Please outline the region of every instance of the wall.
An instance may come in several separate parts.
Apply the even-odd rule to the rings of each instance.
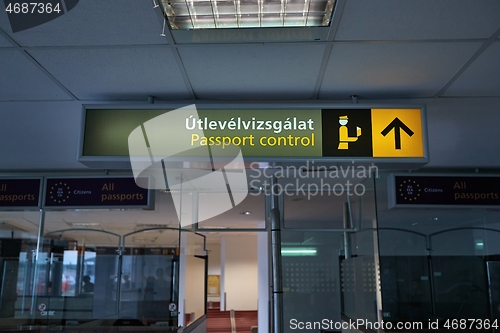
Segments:
[[[223,264],[221,275],[221,295],[226,292],[226,300],[225,309],[228,310],[232,309],[237,310],[257,310],[258,281],[257,276],[258,272],[257,255],[257,236],[254,234],[246,235],[229,235],[223,236],[221,244],[221,261]]]
[[[215,244],[207,243],[208,259],[208,275],[221,275],[221,246],[219,242],[219,244]],[[220,302],[220,296],[208,296],[207,299],[209,301],[216,302]]]
[[[221,244],[219,243],[207,243],[206,247],[208,252],[209,259],[208,260],[208,275],[220,275],[221,273]]]
[[[203,315],[204,315],[204,291],[205,287],[204,274],[205,265],[204,260],[188,255],[190,256],[186,256],[186,278],[185,301],[185,313],[189,314],[191,313],[195,313],[194,319],[197,319]]]
[[[196,244],[200,237],[189,232],[182,232],[180,236],[179,278],[179,311],[180,315],[178,319],[179,326],[186,326],[185,316],[181,314],[187,314],[195,313],[194,321],[205,314],[204,311],[205,306],[204,302],[205,282],[205,261],[194,256],[202,253],[196,253]]]

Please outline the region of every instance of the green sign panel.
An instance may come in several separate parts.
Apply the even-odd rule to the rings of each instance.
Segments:
[[[224,149],[237,145],[241,150],[243,156],[277,156],[281,157],[294,156],[321,156],[322,150],[321,110],[198,110],[198,117],[187,117],[180,123],[174,123],[166,125],[164,130],[169,132],[169,137],[186,137],[186,133],[191,133],[189,145],[193,147],[206,146],[215,146]],[[96,110],[87,110],[84,138],[83,156],[128,156],[128,136],[133,130],[147,121],[168,111],[165,110]],[[184,156],[192,156],[196,154],[196,150],[184,152]],[[146,133],[151,136],[160,133]],[[200,130],[205,135],[200,135]]]
[[[231,147],[238,147],[243,157],[283,158],[292,157],[314,158],[331,157],[367,158],[371,159],[386,158],[396,159],[407,158],[426,160],[426,138],[424,117],[422,108],[359,108],[347,107],[343,108],[265,109],[197,109],[193,108],[194,112],[175,116],[175,110],[127,109],[86,109],[82,157],[129,157],[128,137],[134,130],[141,129],[145,140],[157,143],[168,140],[165,145],[178,145],[186,148],[176,156],[199,156],[200,148],[217,148],[218,154],[232,156]]]

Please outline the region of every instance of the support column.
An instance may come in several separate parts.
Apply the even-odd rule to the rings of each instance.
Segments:
[[[344,253],[345,259],[347,259],[351,258],[352,254],[351,249],[351,239],[350,234],[348,231],[344,231],[343,236],[344,249]],[[348,202],[344,203],[343,216],[343,225],[344,229],[350,229],[352,228],[351,224],[349,207]]]
[[[257,234],[258,276],[258,329],[259,333],[269,333],[269,280],[268,239],[267,233],[261,232]],[[265,227],[265,223],[259,225],[260,229]]]
[[[38,268],[40,264],[39,260],[40,254],[43,250],[44,229],[45,217],[45,210],[40,208],[40,215],[38,232],[36,252],[32,256],[32,267],[33,275],[31,280],[33,283],[31,293],[32,294],[30,312],[31,315],[35,316],[37,311],[38,311],[37,307],[37,292],[36,287],[37,289],[38,273]],[[24,296],[23,301],[24,303]]]
[[[225,267],[226,263],[226,236],[222,236],[221,239],[221,260],[220,258],[221,263],[220,267],[221,271],[220,276],[220,310],[225,312],[226,308],[226,290],[225,286],[226,280],[226,271]]]
[[[279,193],[277,193],[277,180],[275,176],[271,180],[271,186],[270,193],[272,197],[271,202],[269,215],[268,217],[271,228],[271,239],[272,271],[273,295],[273,333],[283,333],[283,300],[282,277],[281,250],[281,227],[280,214],[278,200]]]
[[[179,266],[179,270],[178,303],[178,326],[185,327],[185,315],[184,317],[185,309],[186,285],[186,267],[187,263],[188,247],[188,237],[187,232],[180,232],[180,243]]]

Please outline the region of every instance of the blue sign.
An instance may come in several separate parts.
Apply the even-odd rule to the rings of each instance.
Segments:
[[[40,205],[40,196],[41,178],[34,179],[0,179],[0,209],[32,208],[38,208]]]
[[[143,178],[144,188],[137,185],[133,177],[97,177],[95,178],[48,178],[46,182],[44,206],[48,208],[62,207],[69,208],[151,208],[150,191],[147,187],[147,178]]]

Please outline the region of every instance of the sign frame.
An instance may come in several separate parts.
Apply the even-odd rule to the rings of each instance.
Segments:
[[[15,176],[13,177],[0,177],[0,181],[3,180],[39,180],[40,182],[38,196],[38,201],[36,205],[32,206],[6,206],[0,207],[0,211],[31,211],[40,210],[42,207],[43,198],[42,198],[44,193],[43,192],[45,182],[44,177],[40,176],[41,177],[19,177]]]
[[[389,210],[396,209],[449,209],[476,209],[498,210],[500,209],[500,205],[486,205],[454,204],[398,204],[396,200],[397,193],[396,186],[396,177],[425,177],[458,178],[462,177],[473,178],[499,178],[500,181],[500,174],[481,174],[473,173],[475,174],[459,173],[455,174],[445,173],[437,173],[392,173],[387,176],[387,184],[388,206]]]
[[[116,175],[111,176],[101,175],[89,175],[87,176],[56,176],[44,177],[43,184],[43,189],[46,189],[43,192],[43,196],[41,199],[41,208],[47,211],[55,211],[77,209],[86,209],[90,210],[95,209],[130,209],[153,210],[155,201],[155,191],[150,189],[150,185],[146,190],[148,194],[147,205],[100,205],[92,206],[94,205],[74,206],[46,206],[47,186],[47,181],[51,179],[97,179],[130,178],[130,180],[135,182],[134,176]],[[151,183],[151,179],[147,176],[149,186]],[[146,178],[144,175],[142,178]]]
[[[84,151],[87,110],[124,110],[155,110],[167,112],[179,108],[194,104],[198,110],[235,110],[235,117],[239,111],[260,110],[304,110],[343,109],[351,110],[360,109],[420,109],[422,130],[423,157],[349,157],[289,156],[285,157],[273,156],[243,156],[246,165],[254,162],[271,165],[276,162],[283,166],[302,162],[306,160],[315,162],[317,166],[339,165],[353,162],[368,165],[375,165],[383,169],[414,169],[419,168],[429,162],[429,150],[426,108],[424,104],[402,104],[348,103],[344,104],[333,101],[302,101],[281,103],[271,102],[253,103],[209,102],[197,103],[193,101],[183,101],[183,102],[148,104],[82,104],[81,125],[77,160],[81,163],[92,168],[117,169],[130,169],[130,156],[98,156],[84,155]],[[189,167],[196,168],[196,158],[188,157],[183,157],[176,160],[170,159],[166,167],[173,168],[185,168]]]

